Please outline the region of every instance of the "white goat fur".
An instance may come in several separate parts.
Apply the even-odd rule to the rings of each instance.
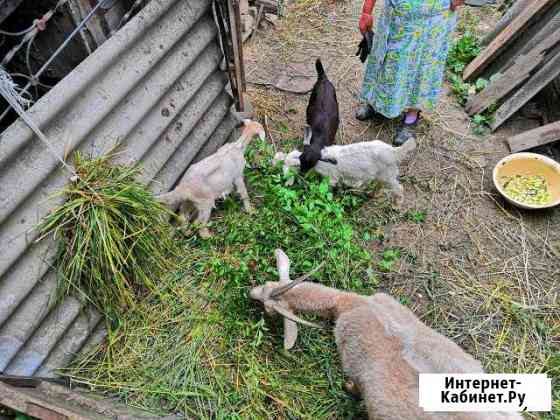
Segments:
[[[251,290],[251,298],[262,302],[268,311],[286,314],[287,309],[292,320],[299,320],[294,313],[307,313],[335,319],[335,339],[345,375],[351,380],[346,386],[348,391],[363,396],[370,419],[397,420],[523,420],[519,413],[488,413],[480,412],[458,413],[425,413],[418,405],[418,374],[423,373],[484,373],[481,364],[450,340],[422,323],[411,311],[383,292],[368,296],[341,291],[318,284],[303,282],[275,298],[270,297],[274,290],[285,285],[289,269],[289,259],[280,249],[276,253],[278,269],[281,276],[281,282],[268,282]],[[295,327],[287,341],[294,343],[297,337],[297,327]]]
[[[175,210],[179,206],[181,206],[180,212],[184,218],[189,218],[189,205],[194,206],[198,213],[196,221],[202,226],[199,232],[201,236],[205,238],[211,235],[208,229],[204,226],[208,221],[217,199],[227,197],[235,187],[243,202],[246,212],[252,212],[253,210],[244,181],[243,172],[246,164],[245,151],[252,139],[257,135],[264,141],[265,133],[262,125],[255,121],[243,120],[244,127],[240,138],[234,142],[226,144],[213,154],[190,167],[174,190],[168,193],[157,196],[158,200]]]
[[[411,139],[400,147],[393,147],[381,141],[360,142],[347,145],[335,145],[326,147],[322,151],[322,159],[336,160],[337,164],[319,161],[313,169],[320,174],[330,178],[331,185],[335,185],[340,182],[351,187],[358,188],[367,182],[374,180],[383,182],[390,187],[397,202],[401,202],[403,197],[403,188],[399,182],[399,163],[407,157],[416,147],[415,139]],[[273,163],[283,161],[285,174],[289,167],[298,167],[300,152],[295,150],[287,154],[278,152],[273,159]]]

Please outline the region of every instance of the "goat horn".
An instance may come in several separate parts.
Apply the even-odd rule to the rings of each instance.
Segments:
[[[274,302],[270,304],[272,308],[281,315],[290,320],[297,323],[308,326],[316,328],[324,328],[323,326],[304,320],[298,317],[290,311],[277,302]]]
[[[297,285],[305,281],[324,266],[325,262],[324,261],[308,273],[304,275],[299,277],[293,281],[286,285],[281,286],[272,291],[269,297],[271,298],[275,298],[285,293]]]

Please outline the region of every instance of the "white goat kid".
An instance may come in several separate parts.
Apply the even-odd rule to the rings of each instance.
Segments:
[[[378,180],[389,186],[398,205],[402,204],[403,196],[403,188],[398,179],[399,175],[399,165],[416,147],[416,140],[412,139],[399,147],[393,147],[381,141],[360,142],[347,145],[336,145],[324,147],[321,158],[313,169],[323,176],[328,176],[333,186],[340,182],[354,188],[358,188],[369,181]],[[287,154],[279,152],[274,156],[273,163],[284,161],[284,173],[288,172],[288,167],[298,167],[300,152],[295,150]]]
[[[198,214],[196,220],[201,226],[199,233],[202,238],[207,238],[212,235],[206,226],[217,199],[226,197],[235,188],[242,199],[245,211],[250,213],[254,211],[244,182],[243,173],[246,164],[245,151],[253,138],[258,135],[262,141],[266,138],[262,125],[257,122],[249,120],[244,120],[242,133],[239,139],[234,142],[224,145],[213,154],[190,167],[174,190],[170,192],[157,197],[159,201],[169,206],[174,210],[180,206],[180,213],[185,219],[189,219],[189,206],[194,206]]]
[[[294,312],[314,314],[335,320],[335,338],[344,371],[350,381],[345,386],[348,391],[356,395],[361,395],[365,401],[370,419],[397,420],[500,420],[522,420],[521,415],[516,413],[434,413],[424,412],[419,406],[419,373],[484,373],[481,364],[450,340],[422,323],[411,311],[386,294],[378,293],[372,296],[365,296],[341,291],[318,284],[303,282],[311,273],[291,282],[289,278],[289,259],[283,251],[275,250],[280,282],[268,282],[264,285],[253,288],[250,293],[251,298],[263,303],[267,312],[283,314],[285,331],[284,345],[287,350],[293,346],[297,338],[297,321],[310,325],[296,316]]]

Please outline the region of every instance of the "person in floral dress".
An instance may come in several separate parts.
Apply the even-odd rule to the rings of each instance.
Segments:
[[[377,0],[365,0],[359,24],[360,32],[365,33],[373,28],[375,33],[372,48],[367,60],[366,69],[361,92],[362,105],[355,116],[362,121],[370,119],[393,119],[402,116],[402,122],[393,141],[394,145],[401,145],[413,136],[420,117],[420,111],[433,109],[441,90],[449,48],[456,24],[456,8],[464,4],[464,0],[384,0],[384,6],[375,28],[372,13]]]

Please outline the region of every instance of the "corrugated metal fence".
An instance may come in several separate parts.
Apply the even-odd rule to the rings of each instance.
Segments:
[[[55,150],[61,157],[68,148],[95,155],[105,152],[118,140],[126,149],[123,160],[141,163],[144,169],[142,181],[149,183],[155,192],[168,190],[178,179],[190,163],[210,154],[228,138],[234,126],[234,119],[229,112],[233,100],[226,92],[226,77],[218,68],[221,57],[209,0],[152,0],[139,14],[88,58],[29,110],[30,115],[49,137]],[[50,240],[35,242],[38,234],[33,228],[47,212],[59,203],[47,198],[68,182],[69,175],[22,121],[17,121],[0,136],[0,372],[13,375],[53,376],[53,369],[66,365],[81,350],[100,341],[105,333],[98,313],[83,308],[76,299],[70,298],[55,306],[54,295],[56,280],[50,265],[56,248]]]

